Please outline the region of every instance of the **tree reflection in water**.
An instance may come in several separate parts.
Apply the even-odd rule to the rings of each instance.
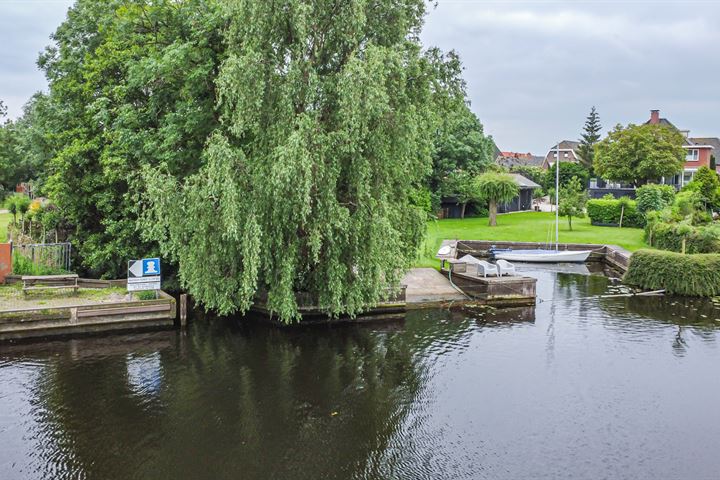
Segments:
[[[423,352],[435,344],[456,341],[464,332],[468,320],[449,311],[411,312],[409,316],[429,315],[428,321],[411,322],[409,329],[400,324],[332,328],[282,329],[264,325],[215,319],[195,323],[188,334],[165,332],[140,337],[139,344],[131,337],[115,337],[112,350],[96,346],[97,338],[57,344],[35,393],[42,430],[35,433],[37,476],[59,478],[238,478],[321,478],[330,474],[343,479],[371,472],[410,408],[423,386],[426,369]]]
[[[615,478],[616,468],[630,469],[638,456],[654,468],[673,469],[686,448],[696,453],[715,435],[703,418],[684,431],[687,421],[667,413],[687,409],[685,389],[714,400],[718,394],[712,381],[720,314],[710,301],[658,297],[599,298],[612,287],[608,278],[537,271],[539,302],[536,308],[500,309],[467,307],[453,310],[410,311],[404,322],[283,329],[239,319],[198,318],[186,333],[174,331],[0,347],[0,379],[29,389],[2,390],[0,406],[13,414],[0,419],[0,434],[7,452],[20,452],[10,465],[0,453],[0,478],[176,479],[183,478],[439,478],[451,468],[458,478],[474,478],[480,466],[498,478],[526,478],[543,469],[548,479],[571,471],[587,478]],[[596,446],[616,453],[600,459],[569,438],[586,439],[586,431],[606,429],[609,423],[619,434]],[[704,464],[682,464],[703,474],[714,465],[707,455]],[[669,441],[668,431],[683,434],[684,446]],[[664,412],[647,425],[641,421],[652,411]],[[661,455],[642,447],[649,437]],[[681,375],[690,364],[696,371],[692,378]],[[665,388],[673,381],[679,391]]]

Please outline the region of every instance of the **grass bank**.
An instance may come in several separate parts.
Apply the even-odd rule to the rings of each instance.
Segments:
[[[429,223],[426,239],[420,253],[416,266],[437,267],[438,263],[434,256],[443,239],[449,239],[548,242],[554,236],[554,214],[543,212],[524,212],[501,215],[498,216],[498,226],[489,228],[487,218],[480,217],[476,218],[438,220]],[[638,228],[592,227],[589,218],[573,219],[573,230],[569,231],[566,219],[561,218],[560,225],[560,242],[577,243],[593,243],[618,245],[628,250],[633,251],[647,247],[643,240],[643,230]]]

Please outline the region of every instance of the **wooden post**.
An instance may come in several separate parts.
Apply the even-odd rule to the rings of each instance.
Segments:
[[[187,324],[187,294],[181,294],[180,297],[180,323],[181,327],[185,327]]]
[[[683,237],[682,242],[681,249],[682,247],[682,254],[685,254],[686,252],[686,239],[687,238]]]

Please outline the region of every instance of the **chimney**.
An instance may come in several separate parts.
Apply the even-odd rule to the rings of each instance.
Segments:
[[[689,136],[689,130],[679,130],[680,133],[686,138],[690,137]]]
[[[651,110],[650,120],[649,124],[659,124],[660,118],[659,110]]]

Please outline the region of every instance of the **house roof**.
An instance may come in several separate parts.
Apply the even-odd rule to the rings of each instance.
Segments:
[[[720,138],[714,137],[695,137],[687,139],[694,145],[709,145],[713,147],[713,154],[720,157]]]
[[[665,118],[660,118],[657,124],[662,125],[669,126],[674,128],[677,129],[677,127],[668,120]],[[651,124],[651,120],[647,120],[644,124]]]
[[[540,188],[540,185],[525,177],[519,174],[510,173],[510,175],[514,178],[515,182],[519,185],[521,189],[531,189]]]
[[[575,150],[580,146],[580,142],[578,141],[568,140],[564,140],[560,142],[560,149],[570,149]],[[554,144],[550,149],[549,151],[551,151],[557,148],[557,144]]]
[[[502,154],[496,157],[495,162],[499,165],[507,168],[511,168],[519,166],[527,166],[540,167],[543,165],[544,157],[530,154],[510,154],[513,152],[502,152]]]

